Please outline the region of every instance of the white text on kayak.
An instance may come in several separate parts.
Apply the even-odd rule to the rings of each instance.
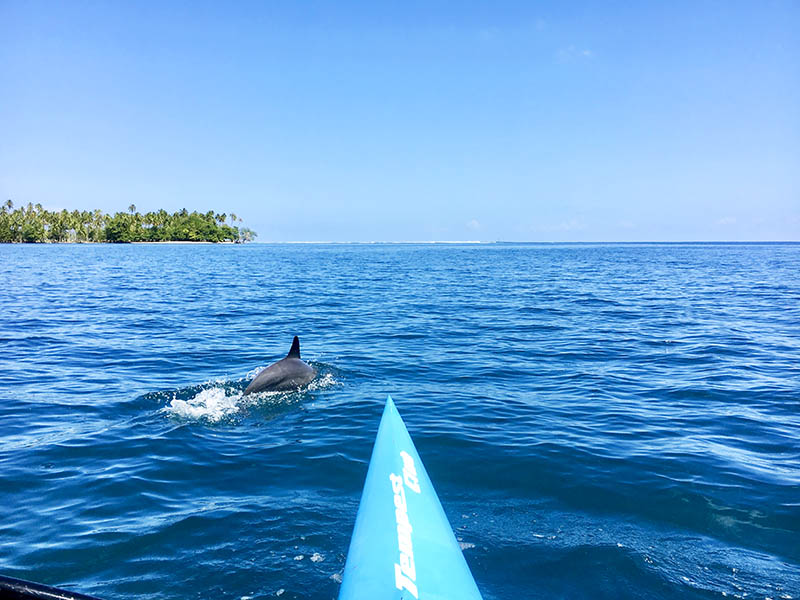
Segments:
[[[416,582],[416,574],[411,533],[413,529],[409,519],[406,499],[405,486],[419,495],[420,491],[418,477],[413,458],[405,451],[401,451],[400,456],[403,462],[402,476],[392,473],[389,476],[394,494],[395,513],[398,537],[399,561],[395,565],[395,583],[398,590],[407,589],[415,598],[419,598]]]

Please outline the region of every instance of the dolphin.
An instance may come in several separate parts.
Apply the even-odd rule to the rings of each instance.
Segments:
[[[282,391],[300,388],[312,381],[316,374],[316,370],[300,359],[300,349],[299,338],[295,336],[290,350],[286,357],[278,361],[261,371],[250,383],[245,390],[244,395],[265,391]]]

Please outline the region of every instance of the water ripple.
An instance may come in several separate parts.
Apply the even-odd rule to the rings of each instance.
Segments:
[[[161,597],[288,598],[329,598],[336,595],[374,436],[387,392],[396,398],[485,598],[800,598],[800,245],[494,245],[0,246],[0,498],[0,571],[11,575],[69,587],[106,598]],[[242,397],[247,382],[264,366],[284,355],[295,333],[320,376],[307,389]]]

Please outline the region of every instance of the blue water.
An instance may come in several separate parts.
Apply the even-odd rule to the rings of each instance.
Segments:
[[[492,245],[472,245],[0,246],[0,572],[111,598],[335,598],[384,397],[392,393],[438,492],[484,598],[800,598],[800,245]],[[256,370],[285,355],[295,333],[301,337],[302,355],[321,372],[308,391],[243,398],[240,394]]]

